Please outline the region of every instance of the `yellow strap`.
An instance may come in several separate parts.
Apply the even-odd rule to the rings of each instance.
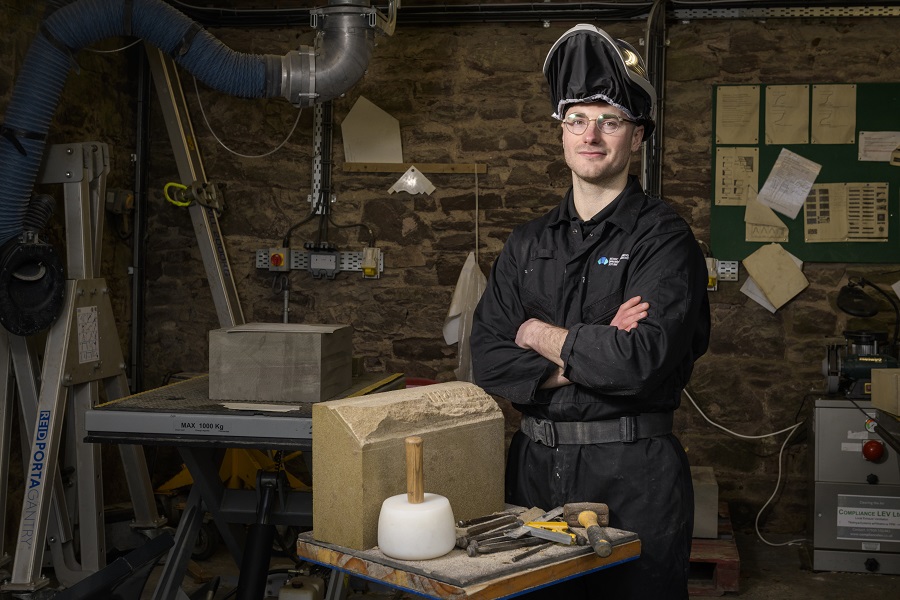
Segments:
[[[176,182],[168,182],[164,187],[164,195],[167,201],[171,203],[176,206],[182,207],[186,207],[191,204],[191,200],[183,201],[176,200],[169,195],[170,188],[175,188],[183,190],[187,190],[187,186]]]

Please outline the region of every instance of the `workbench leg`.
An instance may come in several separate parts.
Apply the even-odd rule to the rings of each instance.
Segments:
[[[197,490],[205,502],[205,508],[212,516],[213,521],[217,526],[221,539],[235,560],[236,565],[242,564],[243,558],[243,548],[228,521],[222,513],[221,500],[225,495],[225,487],[219,476],[219,466],[221,462],[221,451],[217,449],[186,447],[179,447],[179,451],[186,467],[191,474],[194,480],[191,491]]]
[[[178,525],[175,536],[174,545],[167,556],[163,570],[152,598],[154,600],[175,600],[186,597],[181,588],[185,575],[203,518],[202,501],[199,489],[193,486],[186,501],[185,508]]]
[[[120,444],[118,446],[134,511],[134,520],[131,527],[140,530],[156,529],[165,525],[166,519],[160,516],[156,506],[155,499],[144,452],[142,446]],[[120,372],[117,376],[105,380],[104,384],[108,401],[121,398],[130,394],[124,372]]]
[[[334,569],[331,574],[328,585],[325,597],[325,600],[346,600],[348,591],[345,583],[347,576],[344,572]]]

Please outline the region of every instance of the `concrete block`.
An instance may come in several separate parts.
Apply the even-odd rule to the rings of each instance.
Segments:
[[[300,403],[319,402],[333,397],[352,385],[352,328],[346,325],[332,325],[273,323],[250,323],[239,326],[211,331],[209,335],[209,357],[210,366],[209,391],[211,399],[244,401]]]
[[[694,519],[693,538],[718,538],[718,487],[713,468],[709,467],[699,467],[691,466],[691,473],[694,491],[694,504],[695,510]]]
[[[312,410],[313,428],[312,454],[313,470],[313,535],[317,540],[359,550],[369,549],[377,545],[377,525],[382,502],[389,497],[406,492],[405,437],[417,434],[423,438],[424,491],[446,496],[457,519],[468,519],[504,509],[504,418],[495,401],[479,387],[465,382],[452,382],[325,402],[314,405]]]
[[[873,406],[895,416],[900,416],[900,369],[871,369],[871,398]]]

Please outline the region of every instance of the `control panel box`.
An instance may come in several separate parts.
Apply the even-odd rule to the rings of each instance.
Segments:
[[[874,572],[888,574],[900,574],[900,471],[897,454],[883,439],[875,422],[876,412],[870,401],[857,401],[821,399],[816,401],[811,430],[814,453],[811,469],[812,480],[810,506],[811,512],[810,527],[813,533],[812,552],[813,569],[823,571]]]

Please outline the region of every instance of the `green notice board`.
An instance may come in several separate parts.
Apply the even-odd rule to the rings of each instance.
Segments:
[[[900,168],[887,161],[860,161],[860,131],[865,141],[890,140],[894,132],[900,132],[900,83],[877,83],[873,84],[803,84],[792,86],[757,85],[753,86],[713,86],[712,190],[711,205],[711,244],[713,255],[720,260],[742,260],[761,246],[772,241],[747,241],[744,217],[746,206],[717,203],[717,197],[729,202],[727,190],[729,185],[737,185],[734,173],[728,169],[735,164],[745,167],[750,175],[746,184],[758,191],[762,189],[783,149],[822,165],[814,184],[862,184],[881,200],[868,200],[879,203],[879,217],[866,210],[855,212],[851,220],[858,225],[860,218],[887,220],[887,240],[858,242],[859,228],[841,241],[812,242],[806,240],[806,221],[813,222],[802,207],[794,220],[779,212],[775,213],[788,228],[788,241],[779,243],[789,252],[807,262],[900,263]],[[785,88],[801,88],[793,99],[802,107],[804,86],[807,90],[809,105],[806,143],[796,143],[801,127],[792,134],[776,133],[780,140],[770,138],[768,142],[780,142],[789,137],[789,143],[767,143],[767,133],[779,131],[770,124],[793,119],[795,124],[803,119],[803,111],[794,106],[787,116],[776,100]],[[743,105],[753,99],[754,91],[758,92],[758,128],[755,140],[734,133],[733,125],[742,114],[754,117],[752,110],[742,113]],[[823,93],[835,87],[842,88],[841,95],[855,90],[855,110],[849,102],[834,102],[839,106],[831,115],[823,111]],[[852,140],[852,143],[834,143],[817,123],[831,124],[831,119],[844,123],[848,131],[842,141]],[[862,146],[875,152],[877,145],[867,143]],[[838,186],[858,190],[860,185]],[[731,152],[740,155],[739,159],[730,158]],[[885,194],[887,199],[887,211],[883,210]],[[847,113],[855,111],[854,119]],[[730,143],[739,138],[741,143]]]

